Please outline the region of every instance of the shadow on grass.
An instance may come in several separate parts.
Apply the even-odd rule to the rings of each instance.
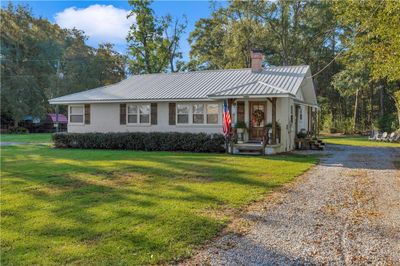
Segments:
[[[89,262],[91,258],[111,264],[116,263],[121,259],[142,264],[173,260],[190,255],[191,247],[202,243],[216,234],[228,220],[227,216],[210,217],[200,211],[209,208],[219,209],[237,207],[250,202],[269,190],[291,179],[295,175],[283,168],[289,163],[304,170],[308,168],[303,163],[313,164],[315,157],[289,156],[246,158],[221,154],[202,154],[159,152],[104,151],[94,150],[59,150],[42,147],[8,147],[2,161],[4,173],[3,192],[9,195],[15,194],[17,198],[8,197],[5,201],[5,210],[8,216],[4,225],[9,234],[31,234],[33,243],[16,242],[10,243],[12,252],[5,254],[3,262],[9,262],[16,258],[22,261],[26,259],[21,252],[22,245],[31,245],[28,252],[42,254],[55,262],[63,262],[55,255],[63,242],[76,243],[92,250],[88,253],[81,252],[77,259],[81,263]],[[127,249],[117,250],[117,244],[107,244],[111,241],[123,242]],[[34,245],[34,241],[54,242],[51,246]],[[102,250],[115,255],[102,258]],[[18,195],[23,195],[16,206],[11,202],[18,199]],[[40,259],[25,262],[40,264]],[[38,223],[32,225],[32,219]]]

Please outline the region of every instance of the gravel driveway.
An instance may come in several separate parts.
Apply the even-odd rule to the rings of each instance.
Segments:
[[[184,264],[239,265],[305,265],[322,264],[345,265],[400,265],[400,171],[395,169],[393,161],[400,158],[400,148],[376,148],[341,146],[330,146],[327,152],[329,156],[322,159],[321,163],[299,179],[297,183],[272,203],[268,199],[241,217],[251,225],[245,234],[228,233],[217,239]]]

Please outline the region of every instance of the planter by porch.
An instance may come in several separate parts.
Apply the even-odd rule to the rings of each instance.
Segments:
[[[276,154],[280,152],[280,147],[281,149],[282,144],[274,144],[272,145],[266,145],[264,151],[266,156],[267,155],[271,155]]]
[[[237,143],[243,143],[244,141],[244,133],[247,128],[247,125],[243,122],[237,122],[235,128],[236,128],[236,132],[238,137]]]

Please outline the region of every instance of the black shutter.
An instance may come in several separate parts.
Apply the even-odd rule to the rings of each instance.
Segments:
[[[151,124],[153,125],[157,125],[157,103],[151,103]]]
[[[176,104],[174,103],[169,103],[169,125],[175,125],[176,123]]]
[[[237,104],[237,122],[245,122],[245,103],[242,101],[238,101]]]
[[[85,104],[84,109],[84,116],[85,124],[90,124],[90,104]]]
[[[125,125],[126,123],[126,104],[120,104],[120,123],[121,125]]]

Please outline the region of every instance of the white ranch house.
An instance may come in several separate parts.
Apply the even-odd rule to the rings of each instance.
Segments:
[[[244,142],[260,143],[262,139],[265,125],[276,121],[281,127],[280,137],[276,136],[269,143],[273,153],[294,150],[296,133],[302,130],[308,132],[313,131],[318,107],[310,67],[306,65],[298,66],[262,67],[262,53],[255,51],[252,55],[252,67],[247,69],[195,71],[195,72],[134,75],[118,83],[56,98],[50,100],[50,104],[57,105],[68,105],[68,132],[163,132],[222,133],[223,102],[227,99],[231,111],[233,127],[237,122],[245,122],[248,128],[243,135]],[[257,120],[255,116],[257,112],[259,116]]]

